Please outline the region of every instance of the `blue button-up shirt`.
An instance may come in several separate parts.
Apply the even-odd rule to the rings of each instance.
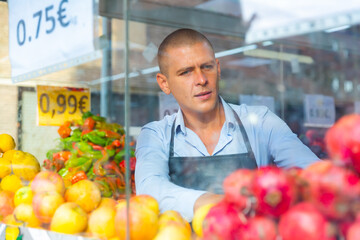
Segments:
[[[181,109],[177,113],[167,116],[162,121],[156,121],[146,124],[142,129],[137,139],[136,154],[137,163],[136,164],[135,176],[136,190],[137,194],[147,194],[152,196],[158,200],[161,212],[172,209],[180,212],[185,219],[191,221],[193,214],[193,210],[194,204],[198,197],[206,192],[181,187],[170,182],[168,159],[172,125],[175,119],[174,156],[210,156],[205,146],[197,135],[191,130],[185,126]],[[238,114],[243,124],[249,139],[258,166],[266,166],[273,162],[280,167],[288,167],[297,166],[303,168],[318,160],[316,156],[309,148],[304,145],[290,129],[285,122],[267,108],[263,106],[253,106],[228,104],[221,98],[224,109],[226,119],[222,128],[219,140],[213,152],[213,155],[223,155],[241,153],[247,152],[244,141],[235,117],[231,108]]]

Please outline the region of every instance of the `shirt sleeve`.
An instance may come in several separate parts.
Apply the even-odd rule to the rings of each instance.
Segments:
[[[305,145],[299,139],[296,134],[294,134],[285,122],[275,114],[269,110],[267,110],[264,116],[263,121],[260,127],[265,134],[265,138],[262,139],[269,141],[265,146],[268,146],[268,154],[274,161],[277,166],[286,168],[293,167],[298,167],[305,168],[311,164],[319,160],[319,158]]]
[[[161,213],[167,210],[177,210],[187,221],[191,221],[193,217],[193,209],[195,202],[199,196],[206,192],[181,187],[174,184],[170,181],[169,173],[168,156],[168,141],[162,132],[146,126],[141,131],[141,132],[137,139],[136,156],[137,161],[136,164],[135,174],[136,194],[147,194],[153,196],[159,203]]]

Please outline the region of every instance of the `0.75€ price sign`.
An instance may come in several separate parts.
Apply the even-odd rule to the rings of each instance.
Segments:
[[[43,126],[61,126],[65,121],[80,120],[84,112],[90,111],[90,92],[89,88],[56,87],[54,86],[37,86],[37,99],[38,121],[38,125]]]

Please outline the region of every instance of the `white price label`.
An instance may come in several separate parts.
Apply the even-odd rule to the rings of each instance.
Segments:
[[[304,100],[305,122],[305,126],[325,127],[329,127],[333,125],[335,121],[335,109],[334,98],[329,96],[319,95],[314,95],[306,94]]]
[[[355,101],[354,104],[354,113],[359,114],[360,114],[360,101]]]
[[[260,105],[267,106],[270,110],[271,111],[275,113],[275,101],[274,97],[270,96],[252,95],[239,95],[240,104],[246,104],[252,106],[258,106]]]
[[[49,0],[45,1],[17,0],[8,0],[9,12],[9,52],[12,69],[12,77],[23,75],[32,71],[42,69],[46,66],[50,66],[94,52],[94,47],[93,40],[94,36],[93,31],[93,0],[84,0],[80,1],[70,0]]]
[[[168,95],[162,92],[159,92],[158,97],[159,95],[159,118],[160,120],[164,118],[166,115],[170,115],[179,111],[179,106],[173,95]]]

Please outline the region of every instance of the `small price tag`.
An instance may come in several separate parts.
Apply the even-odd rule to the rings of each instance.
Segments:
[[[168,95],[162,92],[159,92],[158,97],[159,95],[159,118],[160,120],[164,118],[166,115],[170,115],[177,112],[179,108],[179,106],[176,100],[172,95]]]
[[[270,110],[271,111],[275,113],[275,101],[274,97],[270,96],[252,95],[240,95],[239,98],[241,104],[246,104],[252,106],[261,106],[259,105],[267,106]]]
[[[334,98],[329,96],[319,95],[306,94],[304,100],[305,122],[305,126],[324,127],[329,127],[333,125],[335,121],[335,107]]]
[[[54,87],[55,86],[37,86],[37,95],[38,125],[43,126],[59,126],[66,121],[81,119],[83,113],[90,111],[90,90],[86,88]]]

